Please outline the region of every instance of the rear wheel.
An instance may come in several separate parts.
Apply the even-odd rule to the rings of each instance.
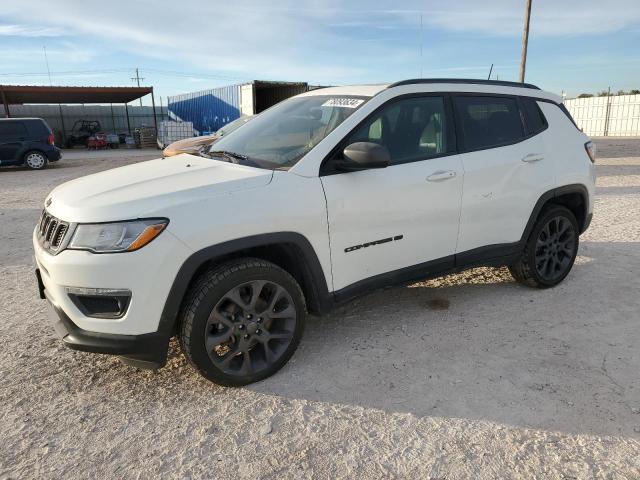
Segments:
[[[27,167],[34,170],[39,170],[44,169],[47,165],[48,161],[46,156],[42,153],[37,151],[30,151],[25,154],[24,158],[24,162]]]
[[[555,286],[567,276],[573,265],[577,254],[579,242],[579,230],[577,222],[572,212],[563,206],[552,205],[544,210],[537,221],[531,233],[520,259],[508,268],[513,276],[519,282],[533,287],[544,288]]]
[[[306,310],[303,294],[295,279],[285,271],[272,263],[257,259],[246,258],[224,264],[205,272],[191,290],[181,316],[180,341],[183,351],[190,362],[203,376],[216,383],[227,386],[240,386],[264,379],[278,371],[292,356],[299,342],[304,329]]]

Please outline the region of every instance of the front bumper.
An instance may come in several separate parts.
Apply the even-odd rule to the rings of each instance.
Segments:
[[[55,255],[48,253],[39,243],[35,231],[33,239],[35,266],[40,272],[42,282],[52,304],[63,311],[76,326],[87,331],[119,335],[139,335],[156,332],[169,292],[177,273],[185,259],[190,255],[189,250],[166,229],[159,237],[143,248],[134,252],[107,254],[94,254],[86,251],[72,250],[65,250]],[[67,287],[76,288],[119,289],[131,291],[131,299],[125,314],[117,318],[99,318],[88,316],[74,302],[67,292]]]
[[[118,335],[87,331],[75,325],[62,309],[54,305],[40,282],[39,288],[44,294],[47,300],[49,315],[57,334],[68,348],[80,351],[120,356],[125,363],[141,368],[154,369],[161,368],[166,363],[169,335],[160,332],[138,335]]]
[[[49,304],[54,327],[66,346],[76,350],[121,356],[125,363],[144,368],[158,368],[165,364],[169,340],[173,332],[162,326],[160,322],[167,298],[177,272],[190,253],[186,246],[167,231],[144,248],[133,252],[117,254],[94,254],[84,251],[65,250],[56,255],[49,254],[39,243],[34,230],[33,242],[35,254],[34,260],[40,295]],[[72,287],[104,289],[125,289],[131,292],[131,300],[124,314],[117,318],[99,318],[82,311],[74,302],[67,289]]]

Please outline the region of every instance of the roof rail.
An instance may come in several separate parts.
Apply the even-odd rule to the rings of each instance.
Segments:
[[[388,85],[389,88],[405,85],[418,84],[452,83],[455,84],[471,84],[490,85],[505,86],[540,90],[540,88],[532,84],[508,81],[475,79],[451,78],[424,78],[420,79],[410,79],[401,81]]]

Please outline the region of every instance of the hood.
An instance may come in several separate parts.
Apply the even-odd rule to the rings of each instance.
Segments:
[[[162,216],[163,210],[214,196],[265,186],[271,181],[273,171],[234,164],[187,154],[182,154],[171,158],[153,160],[113,169],[79,178],[63,184],[53,190],[45,202],[50,213],[63,220],[71,222],[99,222],[141,218],[147,216]]]

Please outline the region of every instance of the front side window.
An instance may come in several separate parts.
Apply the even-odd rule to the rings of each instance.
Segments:
[[[209,155],[215,157],[217,153],[240,163],[271,169],[289,169],[332,131],[366,102],[367,97],[323,95],[314,95],[288,99],[258,115],[238,129],[224,136],[210,147]]]
[[[447,127],[444,98],[436,96],[425,96],[405,99],[393,102],[384,107],[358,127],[344,142],[345,146],[357,142],[372,142],[385,146],[389,151],[392,164],[396,164],[423,159],[446,153],[447,149]]]
[[[477,96],[455,96],[454,101],[460,124],[462,128],[464,145],[466,150],[477,150],[512,143],[520,140],[525,136],[522,122],[516,99],[509,97]]]

